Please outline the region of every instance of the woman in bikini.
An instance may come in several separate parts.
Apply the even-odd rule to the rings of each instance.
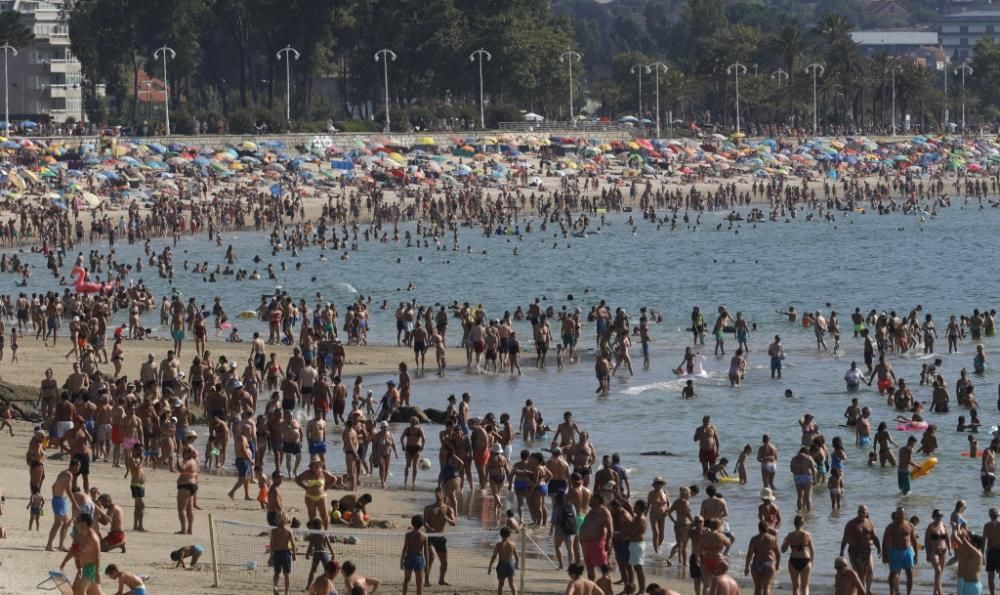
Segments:
[[[37,430],[34,434],[29,443],[26,455],[26,463],[29,467],[29,483],[30,493],[40,493],[45,476],[44,468],[45,452],[44,448],[45,432],[41,430]]]
[[[189,446],[184,448],[182,462],[178,468],[177,489],[177,507],[180,524],[180,530],[176,534],[192,534],[193,530],[194,506],[194,497],[198,489],[199,464],[197,459],[198,453],[194,448]]]
[[[794,530],[785,537],[781,546],[781,552],[791,551],[788,561],[788,569],[792,586],[792,595],[809,595],[809,586],[811,571],[811,564],[815,554],[812,538],[810,534],[802,529],[804,522],[803,516],[796,516],[793,522]]]
[[[499,444],[494,444],[491,449],[491,454],[486,467],[486,471],[491,489],[495,515],[497,519],[501,518],[503,511],[503,503],[501,495],[503,490],[504,484],[508,483],[511,473],[511,469],[509,461],[503,453],[503,447]]]
[[[546,467],[543,454],[535,452],[530,457],[531,470],[530,481],[531,489],[528,502],[530,514],[535,525],[545,525],[547,518],[546,498],[548,494],[548,482],[552,475],[551,471]]]
[[[759,533],[752,537],[748,545],[745,566],[745,573],[749,573],[754,582],[754,595],[770,595],[772,580],[779,568],[780,562],[780,552],[775,538],[767,524],[760,522],[758,526]],[[706,566],[705,559],[702,566]]]
[[[665,488],[665,481],[660,477],[656,477],[653,482],[652,487],[647,496],[649,523],[651,528],[654,553],[658,554],[665,537],[665,524],[667,516],[667,511],[670,507],[670,501],[669,496]],[[670,565],[669,558],[666,564]]]
[[[410,419],[410,424],[403,432],[401,438],[405,454],[404,487],[409,476],[414,490],[419,458],[421,453],[425,445],[426,438],[422,430],[419,425],[420,421],[418,417],[412,416]]]
[[[326,491],[328,485],[332,487],[339,482],[338,478],[330,473],[324,468],[322,460],[317,454],[311,458],[309,467],[295,478],[295,483],[305,491],[305,503],[307,515],[310,520],[317,518],[322,522],[324,530],[328,529],[329,519],[327,513],[327,500]]]
[[[122,345],[124,339],[120,336],[116,337],[112,348],[111,361],[114,367],[114,378],[119,378],[124,357],[124,351]]]
[[[943,595],[942,579],[943,571],[951,550],[951,543],[948,537],[948,528],[943,519],[943,513],[936,508],[932,513],[932,521],[928,526],[925,533],[925,545],[927,559],[934,571],[934,595]]]
[[[667,517],[672,521],[675,535],[675,543],[671,551],[668,555],[668,560],[678,551],[678,560],[681,566],[688,560],[688,538],[693,518],[691,512],[690,499],[692,495],[690,488],[682,486],[679,490],[679,496],[670,506],[667,510]]]

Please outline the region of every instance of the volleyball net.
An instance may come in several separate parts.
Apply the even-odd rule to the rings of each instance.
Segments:
[[[342,565],[348,561],[352,562],[361,576],[377,578],[381,582],[380,592],[397,593],[402,591],[404,576],[400,561],[406,531],[371,529],[333,528],[323,531],[313,531],[303,528],[292,530],[297,541],[296,556],[290,576],[292,590],[301,591],[306,588],[315,557],[311,554],[306,555],[311,536],[326,536],[332,547],[332,557]],[[269,548],[271,527],[263,524],[254,524],[223,519],[213,516],[210,521],[213,570],[216,587],[237,588],[247,591],[270,591],[274,574]],[[495,545],[500,539],[498,530],[476,530],[472,531],[451,531],[430,537],[444,537],[446,541],[434,540],[431,544],[432,559],[428,575],[432,592],[496,594],[497,572],[486,573]],[[565,590],[565,575],[557,571],[550,552],[543,551],[544,546],[525,533],[509,537],[517,545],[521,562],[514,576],[514,583],[520,591],[528,593],[552,593]],[[448,565],[444,579],[450,586],[438,586],[442,552],[447,553]],[[323,575],[323,561],[315,562],[315,576]],[[336,584],[341,588],[343,579],[338,577]],[[415,588],[413,577],[410,584],[410,590]]]

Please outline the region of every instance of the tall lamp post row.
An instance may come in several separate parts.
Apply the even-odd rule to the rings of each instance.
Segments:
[[[643,112],[642,99],[642,74],[655,73],[656,109],[655,118],[656,136],[661,134],[660,112],[659,73],[668,73],[669,67],[660,61],[649,64],[634,64],[629,72],[638,76],[638,114],[641,122]],[[163,59],[164,105],[166,133],[171,134],[169,104],[170,96],[167,75],[168,59],[176,59],[176,52],[165,44],[153,52],[154,60]],[[375,63],[382,62],[385,96],[385,132],[391,128],[389,98],[388,62],[397,60],[397,53],[385,47],[374,54]],[[479,82],[480,126],[485,129],[485,109],[483,64],[492,60],[492,54],[481,47],[469,55],[470,63],[478,60]],[[299,51],[289,45],[277,52],[276,57],[286,61],[286,120],[291,121],[291,59],[297,60],[302,56]],[[560,56],[560,62],[567,63],[569,86],[569,119],[574,122],[573,73],[573,63],[582,61],[582,54],[568,48]],[[726,75],[733,75],[735,80],[736,131],[741,132],[739,77],[747,74],[747,67],[738,61],[726,67]],[[9,103],[8,56],[18,56],[17,49],[7,43],[0,46],[4,56],[4,96],[5,128],[9,126]],[[818,115],[817,78],[825,73],[825,67],[818,63],[810,63],[804,71],[813,77],[813,133],[818,134]],[[966,77],[973,75],[973,68],[964,63],[954,69],[954,75],[961,75],[962,97],[961,125],[963,131],[966,126]],[[897,67],[893,66],[891,70],[891,135],[896,134],[896,95],[895,82]],[[791,76],[780,67],[769,75],[776,82],[779,89]],[[948,69],[945,67],[945,119],[948,120],[947,95]],[[757,64],[753,66],[757,74]]]

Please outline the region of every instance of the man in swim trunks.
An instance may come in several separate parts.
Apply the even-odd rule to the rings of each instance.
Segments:
[[[877,386],[880,395],[887,392],[891,392],[896,380],[894,372],[890,364],[886,363],[884,352],[879,357],[878,363],[875,367],[871,377],[867,380],[867,384],[870,385],[874,377],[878,377]]]
[[[899,449],[898,468],[897,472],[898,480],[898,485],[901,495],[908,495],[911,488],[911,472],[919,467],[912,460],[914,448],[917,442],[917,438],[913,436],[909,436],[906,444]]]
[[[990,508],[989,513],[989,522],[985,524],[982,534],[984,542],[983,549],[985,554],[986,566],[985,568],[988,574],[988,583],[991,595],[995,595],[995,581],[996,575],[1000,570],[1000,509],[994,508]]]
[[[551,475],[548,482],[548,490],[549,496],[553,498],[558,493],[567,493],[569,486],[569,481],[571,473],[570,467],[564,456],[562,448],[556,447],[551,450],[551,457],[544,463]]]
[[[59,534],[59,551],[66,551],[64,544],[65,537],[71,521],[71,490],[74,478],[79,472],[80,462],[76,459],[71,459],[68,469],[61,471],[57,476],[52,486],[51,504],[53,511],[53,525],[50,531],[46,551],[53,551],[53,544],[56,534]]]
[[[253,471],[253,455],[251,451],[249,442],[245,432],[250,430],[246,425],[242,431],[234,432],[234,447],[236,460],[237,478],[235,483],[232,488],[228,493],[229,498],[233,499],[236,491],[242,486],[245,500],[251,500],[249,492],[249,484]]]
[[[611,539],[614,530],[611,513],[604,505],[603,497],[598,494],[591,497],[591,508],[585,517],[579,528],[579,537],[583,552],[584,561],[589,579],[593,580],[596,575],[595,570],[608,565]]]
[[[907,595],[911,595],[913,586],[913,568],[917,561],[915,553],[918,546],[914,527],[906,519],[902,507],[898,507],[892,514],[892,523],[886,527],[883,536],[882,560],[890,565],[890,573],[888,579],[891,593],[899,593],[899,572],[905,572],[907,584]]]
[[[771,378],[781,379],[782,375],[782,361],[785,357],[783,345],[782,346],[780,336],[775,335],[774,341],[768,348],[768,354],[770,358],[770,362]]]
[[[765,488],[775,489],[774,484],[774,480],[776,473],[777,450],[771,441],[768,434],[762,435],[762,443],[757,452],[757,460],[761,466],[762,482]]]
[[[881,555],[882,547],[876,534],[874,525],[869,518],[867,506],[862,505],[858,507],[856,517],[848,522],[845,527],[840,547],[840,555],[843,556],[846,547],[851,566],[865,584],[865,593],[871,593],[871,585],[873,578],[873,572],[871,555],[873,544],[877,553]]]
[[[425,585],[430,586],[430,573],[436,554],[440,561],[438,584],[444,586],[449,584],[444,580],[448,567],[448,560],[447,539],[443,534],[448,526],[455,526],[457,521],[456,513],[445,501],[445,494],[443,488],[439,487],[435,489],[435,502],[425,507],[423,512],[430,549],[427,560],[427,570],[425,574]]]
[[[699,443],[699,460],[701,463],[703,476],[706,476],[710,466],[715,464],[720,448],[718,432],[711,423],[711,416],[703,416],[702,425],[696,429],[693,440]]]
[[[97,533],[93,528],[93,518],[88,514],[80,514],[77,518],[75,526],[75,533],[73,541],[73,551],[80,569],[73,582],[73,594],[85,594],[95,591],[100,594],[100,562],[101,544]]]
[[[314,418],[307,424],[306,433],[308,444],[309,455],[318,455],[323,462],[325,468],[325,456],[327,448],[326,441],[326,423],[324,419],[324,413],[318,409],[314,409]]]
[[[108,532],[101,541],[101,552],[108,552],[114,549],[120,549],[122,553],[126,553],[125,540],[125,535],[123,525],[124,514],[121,506],[113,503],[112,498],[109,494],[102,494],[98,499],[98,503],[103,511],[98,510],[98,517],[101,524],[110,524]]]

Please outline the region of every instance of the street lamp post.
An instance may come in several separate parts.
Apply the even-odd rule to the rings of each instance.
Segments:
[[[770,76],[772,80],[777,80],[779,90],[781,88],[782,80],[786,80],[789,78],[789,74],[785,71],[780,68],[772,72]]]
[[[560,55],[560,62],[568,62],[569,82],[569,114],[570,120],[575,126],[575,121],[573,111],[573,60],[580,61],[583,56],[579,53],[570,49],[568,49]]]
[[[390,129],[389,98],[388,73],[387,68],[389,60],[395,61],[397,56],[391,49],[383,49],[376,52],[375,57],[376,62],[382,61],[384,68],[385,94],[385,133],[389,133]]]
[[[162,55],[163,61],[165,104],[165,119],[166,135],[170,136],[171,130],[170,126],[169,105],[169,89],[167,77],[167,62],[168,54],[171,60],[176,57],[176,51],[165,45],[154,51],[153,58],[157,59]]]
[[[5,91],[4,95],[5,111],[5,134],[9,134],[10,130],[9,105],[9,91],[8,68],[8,54],[18,55],[17,49],[8,44],[3,44],[0,48],[4,53],[4,85]]]
[[[965,79],[966,75],[972,76],[973,70],[968,64],[964,63],[954,70],[956,74],[961,74],[962,97],[961,127],[964,134],[966,123],[966,110],[965,87]]]
[[[825,72],[825,68],[820,63],[811,63],[806,68],[806,72],[812,74],[813,78],[813,130],[814,136],[818,134],[818,122],[817,99],[817,76],[821,75]]]
[[[738,62],[736,62],[728,66],[726,70],[727,74],[735,74],[735,94],[736,116],[736,133],[740,132],[740,119],[739,96],[739,75],[748,73],[746,66]]]
[[[475,61],[478,56],[479,60],[479,91],[480,101],[481,123],[481,128],[485,129],[484,95],[483,74],[483,58],[485,57],[486,61],[492,61],[492,55],[484,49],[480,48],[472,53],[469,57],[470,61]]]
[[[641,128],[642,126],[643,115],[642,104],[642,74],[645,69],[646,74],[652,72],[648,66],[640,64],[635,64],[630,69],[630,73],[638,73],[638,123]]]
[[[891,76],[891,116],[892,120],[891,125],[891,135],[895,137],[896,131],[896,96],[895,83],[896,67],[892,65]]]
[[[651,64],[647,65],[647,71],[651,69],[655,74],[655,80],[656,112],[655,116],[656,136],[658,139],[660,136],[661,129],[660,120],[660,107],[659,84],[659,76],[660,72],[666,73],[669,71],[669,67],[665,63],[658,61]]]
[[[283,55],[286,63],[286,120],[290,125],[291,121],[290,116],[290,65],[292,56],[297,61],[300,57],[300,52],[289,45],[277,52],[276,57],[280,60]]]
[[[942,130],[942,134],[947,134],[948,127],[950,119],[948,100],[948,70],[949,70],[947,62],[945,62],[943,70],[944,82],[944,114]]]
[[[144,81],[144,85],[146,89],[147,101],[147,120],[150,120],[152,118],[151,97],[151,90],[153,83],[149,80]]]

